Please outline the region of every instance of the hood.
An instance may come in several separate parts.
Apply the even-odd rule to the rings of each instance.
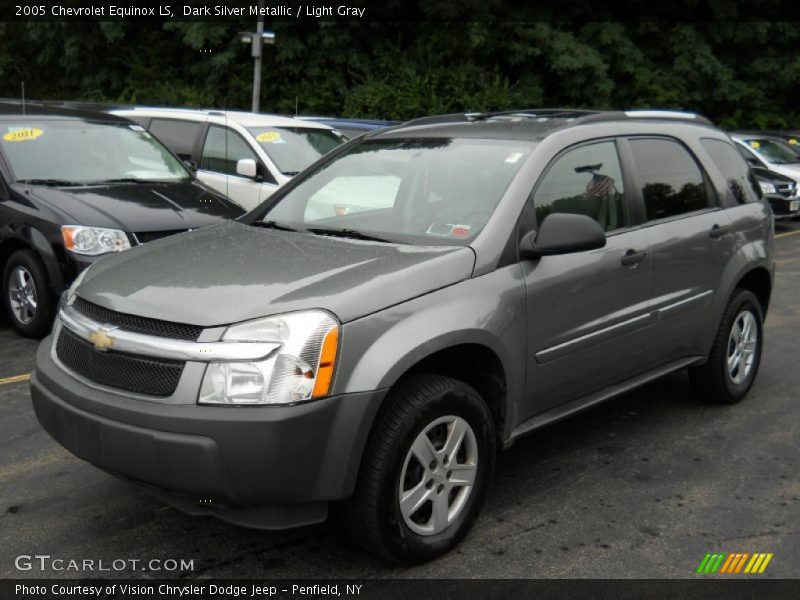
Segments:
[[[327,309],[346,322],[468,278],[474,266],[474,252],[469,247],[426,247],[399,245],[263,229],[235,222],[226,223],[156,241],[104,259],[92,267],[77,290],[79,297],[116,311],[164,320],[208,327],[229,324],[278,313],[313,308]]]
[[[192,179],[186,182],[164,183],[130,183],[99,186],[67,187],[30,186],[30,196],[32,201],[44,204],[59,217],[62,223],[119,229],[128,232],[163,231],[196,228],[241,216],[244,210]],[[26,187],[22,184],[14,184],[15,192],[22,193]]]

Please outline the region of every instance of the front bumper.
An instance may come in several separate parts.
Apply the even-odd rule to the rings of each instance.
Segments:
[[[290,527],[323,521],[327,514],[327,502],[351,496],[369,430],[385,391],[341,395],[294,406],[242,407],[214,407],[185,403],[152,402],[90,387],[56,366],[50,355],[52,337],[41,342],[31,383],[31,393],[37,418],[50,435],[70,452],[104,470],[145,485],[147,489],[185,511],[198,514],[212,514],[240,524],[271,529]]]

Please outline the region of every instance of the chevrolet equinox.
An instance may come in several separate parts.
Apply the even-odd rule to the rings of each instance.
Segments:
[[[682,368],[704,399],[729,405],[744,399],[757,374],[774,271],[772,219],[755,180],[729,138],[703,118],[689,113],[550,110],[429,117],[363,136],[327,154],[244,218],[161,239],[95,263],[63,294],[52,335],[42,342],[31,382],[33,405],[43,428],[75,455],[137,484],[178,508],[268,530],[322,522],[334,505],[355,541],[388,559],[412,564],[447,552],[465,536],[489,484],[497,452],[522,435]]]

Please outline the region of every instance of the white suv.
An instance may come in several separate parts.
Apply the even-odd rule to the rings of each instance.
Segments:
[[[182,159],[197,169],[198,179],[227,196],[247,210],[251,210],[266,199],[277,189],[324,154],[347,141],[347,137],[327,125],[281,116],[234,111],[142,108],[116,110],[111,112],[140,123]]]

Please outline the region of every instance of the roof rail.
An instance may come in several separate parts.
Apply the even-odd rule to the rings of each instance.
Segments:
[[[590,115],[580,121],[584,123],[610,121],[626,119],[648,119],[665,120],[688,121],[713,126],[713,123],[705,117],[696,113],[673,110],[656,110],[636,109],[638,110],[616,111],[609,111],[599,112],[594,115]]]
[[[415,118],[403,123],[402,126],[417,125],[424,125],[444,123],[481,121],[499,117],[555,118],[573,119],[590,115],[599,114],[597,110],[567,108],[532,108],[525,109],[464,113],[454,113]]]

